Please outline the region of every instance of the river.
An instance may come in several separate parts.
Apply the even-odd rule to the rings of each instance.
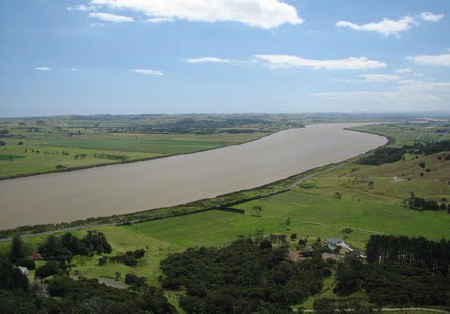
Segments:
[[[48,223],[67,222],[79,219],[127,213],[162,207],[172,206],[262,185],[300,173],[313,168],[344,160],[385,144],[388,139],[380,136],[344,130],[346,128],[364,124],[346,123],[309,125],[305,128],[282,131],[255,141],[233,146],[196,153],[133,163],[113,165],[68,172],[48,174],[0,181],[0,229],[13,228],[18,226]]]

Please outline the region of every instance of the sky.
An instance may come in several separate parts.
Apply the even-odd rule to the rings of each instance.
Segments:
[[[450,111],[450,0],[379,0],[375,1],[341,0],[1,0],[0,5],[0,117],[82,114],[199,113],[226,113],[381,112]]]

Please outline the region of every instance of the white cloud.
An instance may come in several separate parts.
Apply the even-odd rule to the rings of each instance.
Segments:
[[[422,19],[426,21],[437,22],[441,20],[444,16],[443,14],[434,14],[430,12],[422,12],[420,16],[421,16]]]
[[[91,0],[90,4],[96,6],[116,10],[131,10],[145,15],[151,18],[176,19],[181,19],[191,21],[213,22],[226,21],[233,21],[243,23],[247,25],[268,29],[277,27],[283,24],[288,23],[293,25],[303,23],[302,19],[298,16],[297,11],[294,6],[289,5],[278,0],[215,0],[211,1],[199,0],[136,0]]]
[[[411,57],[406,57],[406,59],[414,62],[420,65],[441,65],[446,66],[450,65],[450,54],[443,54],[441,55],[422,55]]]
[[[189,63],[227,63],[231,61],[228,59],[224,59],[213,57],[204,57],[200,58],[192,58],[185,60]]]
[[[134,18],[126,16],[113,14],[109,13],[99,12],[92,12],[94,13],[89,13],[89,16],[93,18],[97,18],[104,21],[117,22],[130,22],[134,21]]]
[[[78,72],[80,71],[76,68],[71,68],[70,71],[74,72]]]
[[[375,23],[371,23],[359,25],[346,21],[338,21],[336,24],[337,27],[348,27],[355,30],[362,31],[374,31],[379,33],[387,37],[391,35],[394,35],[398,37],[401,32],[407,31],[410,27],[416,23],[413,17],[409,16],[406,16],[397,21],[393,20],[390,20],[386,18],[379,22]]]
[[[41,67],[36,67],[35,70],[38,71],[50,71],[51,69],[50,67],[44,66],[39,66]]]
[[[272,68],[288,68],[292,67],[297,68],[306,67],[316,69],[341,70],[359,70],[368,69],[385,68],[388,64],[363,57],[356,58],[352,57],[344,59],[328,60],[321,60],[305,59],[297,56],[285,55],[255,55],[256,60],[264,62],[268,66]]]
[[[170,22],[174,20],[171,18],[163,17],[159,17],[161,18],[149,18],[143,21],[146,22],[151,23],[155,23]]]
[[[410,73],[413,71],[409,68],[404,68],[400,69],[396,69],[395,72],[398,73],[403,74]]]
[[[387,82],[391,82],[401,80],[401,77],[395,75],[379,74],[364,74],[359,76],[362,77],[367,81],[370,82],[382,83]]]
[[[161,71],[154,70],[148,69],[130,69],[130,71],[136,73],[145,75],[162,76],[165,74]]]

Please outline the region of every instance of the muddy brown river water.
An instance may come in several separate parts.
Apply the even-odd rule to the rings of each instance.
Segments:
[[[133,212],[149,209],[170,206],[259,186],[317,167],[344,160],[385,144],[388,139],[380,136],[344,130],[346,128],[364,124],[346,123],[348,124],[333,124],[311,125],[301,129],[293,129],[277,133],[249,143],[202,152],[133,163],[113,165],[69,172],[49,174],[0,181],[0,229],[36,224],[51,223]]]

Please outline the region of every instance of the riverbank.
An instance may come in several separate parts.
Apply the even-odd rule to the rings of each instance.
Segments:
[[[12,234],[17,233],[25,234],[45,232],[46,231],[86,225],[110,224],[123,223],[136,220],[156,219],[160,217],[164,217],[194,212],[208,208],[223,207],[231,206],[240,202],[247,201],[259,197],[263,197],[274,193],[278,193],[304,177],[315,173],[333,166],[334,164],[321,166],[302,172],[298,175],[292,175],[282,179],[254,188],[244,189],[234,192],[222,194],[213,198],[207,198],[174,206],[160,207],[162,208],[138,211],[117,215],[106,215],[102,217],[73,220],[71,223],[38,224],[33,226],[28,226],[5,230],[1,234],[2,237],[7,237]]]
[[[225,145],[219,146],[182,153],[168,154],[163,154],[159,156],[155,156],[140,158],[135,158],[128,160],[115,161],[103,162],[92,164],[75,166],[65,167],[67,168],[54,169],[46,171],[39,171],[0,177],[0,181],[13,179],[30,177],[48,174],[59,173],[63,173],[82,170],[108,166],[114,166],[119,164],[123,164],[140,162],[153,160],[161,158],[165,158],[184,155],[192,154],[221,148],[234,146],[243,144],[258,140],[286,129],[282,129],[272,132],[259,132],[262,133],[267,133],[258,137],[248,140],[236,143],[232,143]],[[122,153],[131,154],[125,151]]]

